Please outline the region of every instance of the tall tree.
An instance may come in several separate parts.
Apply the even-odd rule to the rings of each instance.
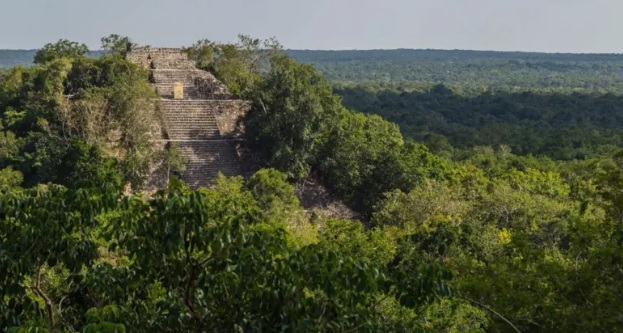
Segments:
[[[39,64],[43,64],[59,58],[77,59],[85,56],[89,51],[88,45],[64,39],[62,39],[55,43],[48,43],[34,55],[34,63]]]
[[[126,36],[121,36],[117,34],[113,34],[101,38],[101,45],[102,49],[107,51],[113,54],[123,54],[130,51],[138,46],[138,44],[132,41],[133,40]]]

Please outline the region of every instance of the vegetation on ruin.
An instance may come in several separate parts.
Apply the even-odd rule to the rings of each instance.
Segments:
[[[623,325],[619,307],[623,300],[623,153],[617,138],[616,95],[594,96],[545,92],[485,92],[474,94],[435,84],[419,88],[333,86],[313,66],[293,61],[276,42],[242,37],[236,45],[201,41],[186,49],[192,59],[253,105],[244,120],[247,149],[257,153],[263,168],[248,179],[220,177],[212,187],[192,190],[173,177],[166,188],[148,197],[140,192],[152,165],[171,154],[155,151],[149,141],[160,122],[145,72],[118,56],[131,40],[110,36],[110,55],[89,59],[80,44],[64,41],[42,48],[37,66],[9,68],[0,78],[0,330],[11,332],[548,332],[620,332]],[[296,196],[291,182],[312,177],[361,214],[363,221],[334,219],[319,211],[305,212]],[[124,191],[129,183],[135,194]]]

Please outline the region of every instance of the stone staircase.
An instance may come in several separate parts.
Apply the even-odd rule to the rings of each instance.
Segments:
[[[220,139],[220,134],[215,115],[211,111],[212,100],[182,100],[162,99],[162,111],[164,116],[165,126],[169,140],[201,140]]]
[[[186,164],[186,170],[183,175],[183,180],[193,187],[207,186],[215,179],[219,172],[229,177],[240,174],[239,161],[236,151],[236,142],[232,140],[204,140],[202,141],[178,141],[179,148],[182,153],[188,160]]]
[[[235,97],[228,93],[226,89],[209,73],[201,70],[193,69],[152,69],[151,80],[154,84],[158,93],[163,97],[168,98],[173,98],[173,88],[176,83],[182,84],[184,88],[185,99],[232,99]]]
[[[166,133],[163,141],[177,143],[183,156],[187,159],[185,172],[181,175],[182,179],[194,188],[211,185],[219,171],[228,177],[242,174],[237,149],[238,142],[234,128],[237,128],[236,119],[244,113],[244,103],[229,93],[226,87],[210,73],[200,70],[178,49],[142,49],[126,54],[127,59],[151,70],[150,79],[156,91],[160,95]],[[176,84],[183,86],[183,99],[174,99],[174,88]]]

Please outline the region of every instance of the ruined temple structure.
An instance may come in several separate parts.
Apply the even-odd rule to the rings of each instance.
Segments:
[[[182,175],[182,179],[194,188],[201,186],[209,186],[220,171],[228,177],[241,174],[241,164],[239,160],[238,147],[242,130],[238,125],[238,121],[244,115],[248,104],[229,93],[227,87],[216,79],[211,73],[197,69],[194,62],[189,60],[186,54],[181,49],[143,48],[126,53],[126,59],[151,70],[150,79],[160,97],[164,122],[163,143],[178,143],[183,156],[187,159],[186,165],[187,169]]]

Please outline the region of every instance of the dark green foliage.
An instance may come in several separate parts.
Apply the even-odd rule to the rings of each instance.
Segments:
[[[336,92],[343,97],[346,105],[362,112],[377,114],[390,121],[397,123],[407,138],[430,144],[438,152],[452,150],[449,146],[439,142],[446,139],[451,146],[463,149],[478,146],[490,146],[507,145],[517,154],[547,155],[555,159],[583,159],[623,145],[621,127],[623,123],[620,113],[621,97],[613,94],[600,95],[579,93],[562,93],[546,94],[542,92],[529,92],[513,93],[501,91],[488,91],[475,95],[468,95],[440,86],[430,86],[414,91],[407,86],[378,91],[371,87],[359,86],[339,88]]]
[[[86,58],[81,46],[74,43],[63,41],[40,50],[40,57],[46,57],[40,66],[28,68],[13,68],[0,76],[0,122],[4,130],[0,135],[0,166],[10,166],[23,174],[26,187],[48,182],[69,185],[85,182],[95,183],[105,180],[119,184],[130,181],[135,188],[139,188],[147,175],[147,167],[155,157],[149,142],[151,126],[161,121],[156,111],[155,102],[149,102],[154,93],[147,80],[147,73],[117,55],[91,59]]]
[[[21,185],[23,181],[23,175],[18,171],[13,170],[11,167],[6,167],[8,168],[0,169],[0,193],[9,191]]]
[[[101,43],[102,49],[109,52],[113,54],[123,54],[130,51],[138,46],[137,44],[132,41],[129,37],[125,36],[121,36],[117,34],[113,34],[101,38]]]
[[[578,76],[582,80],[564,83],[565,93],[530,92],[523,88],[490,89],[472,86],[421,85],[346,87],[337,88],[348,104],[378,116],[347,111],[329,85],[312,67],[296,63],[280,51],[277,43],[242,36],[237,45],[202,41],[187,50],[193,59],[212,71],[253,106],[244,122],[248,144],[267,167],[248,179],[219,177],[212,187],[193,191],[173,177],[167,188],[149,196],[121,195],[123,183],[140,184],[153,160],[171,172],[184,167],[175,149],[156,155],[149,149],[148,120],[158,118],[146,102],[153,94],[143,72],[116,55],[93,60],[80,56],[55,56],[41,66],[8,70],[0,77],[0,330],[14,332],[381,332],[621,332],[623,224],[623,153],[618,151],[618,95],[569,94],[570,85],[613,87],[618,83],[586,75],[588,67],[616,66],[618,56],[584,56],[423,51],[417,54],[402,50],[393,55],[375,51],[368,53],[383,58],[385,70],[402,61],[405,69],[474,68],[484,71],[479,80],[550,87],[558,79]],[[363,214],[366,223],[333,218],[330,211],[303,211],[289,182],[313,176],[340,199]],[[321,54],[322,61],[352,68],[371,61],[361,52]],[[442,79],[465,80],[466,72],[443,71]],[[429,63],[409,66],[394,55]],[[566,73],[544,81],[533,73]],[[114,48],[125,41],[113,35],[107,41]],[[507,70],[501,74],[486,74],[486,69]]]
[[[51,61],[59,58],[63,58],[74,59],[84,57],[89,51],[87,44],[82,44],[75,42],[63,39],[62,39],[57,42],[53,44],[47,44],[35,54],[34,59],[34,63],[39,64],[44,64]]]
[[[295,248],[289,244],[286,229],[263,220],[258,207],[276,193],[267,189],[254,195],[243,190],[240,180],[221,178],[214,187],[193,192],[174,181],[169,189],[148,200],[132,196],[118,200],[119,193],[109,187],[105,190],[68,190],[54,185],[45,190],[21,192],[2,197],[0,223],[0,263],[1,307],[0,328],[9,326],[82,329],[86,332],[123,332],[126,328],[134,332],[194,332],[199,331],[300,332],[327,331],[390,332],[378,307],[379,298],[400,300],[408,309],[450,294],[445,283],[448,277],[437,268],[421,266],[415,274],[387,272],[382,262],[362,261],[353,254],[345,254],[314,244]],[[96,249],[100,233],[106,236],[109,247]],[[39,297],[44,299],[44,311],[37,311]],[[257,188],[262,171],[250,187]],[[29,236],[21,239],[9,237],[17,234]],[[27,292],[30,287],[38,292],[33,296]],[[54,307],[59,302],[64,303],[62,308]]]
[[[419,144],[404,143],[401,135],[395,125],[375,116],[366,116],[349,112],[344,112],[342,119],[330,137],[326,153],[319,167],[326,184],[359,211],[366,214],[370,214],[378,201],[383,197],[383,193],[396,189],[407,190],[429,178],[443,179],[449,177],[449,169],[445,161],[429,153],[425,147]]]
[[[253,175],[245,185],[248,189],[258,201],[260,209],[267,210],[277,202],[291,208],[299,205],[299,202],[297,198],[294,194],[294,188],[291,184],[287,182],[287,176],[284,174],[274,169],[262,169]]]
[[[300,64],[274,49],[258,49],[259,41],[243,39],[240,45],[223,45],[202,41],[188,49],[190,56],[215,66],[215,71],[225,83],[229,83],[245,91],[244,96],[252,102],[252,107],[244,119],[246,143],[260,157],[263,164],[286,173],[289,179],[298,180],[314,175],[354,208],[368,216],[385,192],[398,188],[406,190],[428,178],[447,179],[451,173],[445,161],[430,154],[423,145],[405,144],[396,126],[378,117],[368,117],[345,110],[339,98],[333,94],[331,87],[312,67]],[[255,78],[241,85],[239,81],[233,82],[226,76],[234,72],[243,73],[245,77]],[[263,61],[266,68],[258,65],[256,61]]]
[[[2,246],[0,261],[0,286],[2,284],[0,310],[3,315],[1,327],[19,325],[29,312],[36,312],[40,304],[32,302],[28,294],[29,290],[43,299],[43,309],[48,329],[53,329],[57,320],[54,314],[55,303],[41,281],[43,270],[65,269],[72,273],[78,273],[87,265],[93,262],[97,255],[97,247],[90,231],[97,225],[96,215],[116,201],[115,191],[88,191],[84,189],[69,191],[57,185],[24,191],[14,191],[2,195],[0,203],[0,238]],[[104,184],[99,184],[104,190],[108,187]]]
[[[191,46],[184,49],[188,54],[190,60],[195,61],[198,67],[214,73],[222,82],[226,84],[231,92],[245,99],[251,99],[262,80],[261,70],[272,60],[282,54],[280,44],[274,39],[261,40],[245,35],[238,35],[238,43],[216,43],[206,39],[200,40]]]
[[[73,141],[67,154],[64,158],[59,171],[60,179],[58,183],[83,187],[97,186],[99,184],[107,183],[115,186],[121,188],[122,184],[122,175],[117,166],[117,161],[109,157],[104,157],[101,149],[97,146],[89,146],[80,141]]]
[[[286,172],[291,179],[302,179],[309,175],[312,165],[317,163],[318,154],[326,143],[331,127],[336,125],[329,120],[335,119],[337,113],[341,108],[338,98],[332,94],[331,87],[309,66],[298,64],[286,57],[279,57],[271,62],[271,71],[259,89],[254,106],[245,119],[246,133],[254,147],[259,147],[264,154],[265,161],[270,165]]]

